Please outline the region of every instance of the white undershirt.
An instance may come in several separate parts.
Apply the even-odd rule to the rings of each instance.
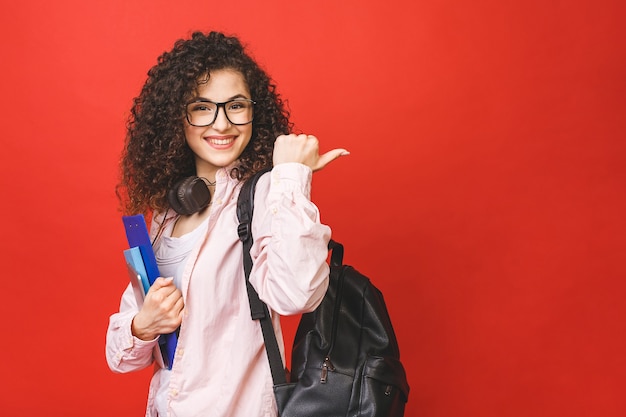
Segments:
[[[161,277],[173,277],[175,285],[180,289],[183,271],[185,266],[185,262],[198,240],[206,233],[208,225],[208,218],[192,231],[180,237],[173,237],[171,236],[175,222],[171,222],[165,226],[161,237],[156,243],[154,249]],[[155,397],[155,404],[159,416],[167,416],[167,410],[168,390],[171,371],[164,368],[160,373],[160,385]]]

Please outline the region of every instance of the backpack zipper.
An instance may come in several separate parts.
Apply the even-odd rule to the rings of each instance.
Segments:
[[[341,302],[345,268],[343,265],[339,277],[339,281],[338,281],[336,297],[333,314],[333,319],[331,329],[331,335],[330,346],[323,362],[321,372],[320,383],[325,384],[327,381],[328,371],[335,372],[335,368],[330,359],[331,354],[334,346],[337,331]]]
[[[328,371],[335,371],[334,365],[333,365],[328,356],[327,355],[322,366],[322,370],[320,379],[320,383],[325,384],[327,381]]]

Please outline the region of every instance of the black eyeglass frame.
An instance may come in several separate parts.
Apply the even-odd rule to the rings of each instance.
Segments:
[[[254,119],[254,107],[257,103],[253,99],[236,98],[236,99],[225,101],[227,102],[214,102],[209,100],[203,99],[198,99],[187,103],[185,107],[186,120],[191,126],[200,127],[206,127],[212,125],[215,121],[219,113],[220,108],[222,108],[227,119],[232,125],[236,125],[238,126],[250,124]],[[189,105],[193,104],[195,103],[209,103],[213,104],[217,106],[213,120],[209,124],[198,125],[191,123],[189,111],[187,110]],[[241,101],[247,102],[252,104],[252,117],[250,121],[245,123],[235,123],[231,121],[226,110],[225,106],[230,103],[237,102],[243,102]]]

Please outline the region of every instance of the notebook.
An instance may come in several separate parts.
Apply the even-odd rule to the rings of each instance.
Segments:
[[[127,216],[122,217],[130,249],[137,248],[141,256],[146,273],[148,284],[152,285],[156,279],[160,276],[155,256],[153,250],[144,216],[140,214],[139,215]],[[159,339],[160,348],[164,364],[168,369],[172,368],[177,342],[177,333],[174,332],[169,334],[161,335]]]

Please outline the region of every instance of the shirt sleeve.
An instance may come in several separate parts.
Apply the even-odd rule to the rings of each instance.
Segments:
[[[150,365],[153,361],[153,350],[157,344],[158,338],[150,341],[144,341],[132,335],[131,326],[133,318],[137,314],[138,309],[134,294],[130,283],[122,296],[119,312],[114,314],[110,317],[109,324],[106,336],[106,357],[108,365],[112,371],[122,373],[129,372],[142,369]]]
[[[273,310],[282,315],[290,315],[313,311],[320,303],[328,286],[329,267],[326,261],[331,231],[328,226],[321,224],[319,210],[310,200],[312,172],[310,168],[298,163],[286,163],[275,166],[271,172],[263,176],[258,182],[255,197],[253,222],[252,227],[254,242],[251,253],[254,264],[251,274],[250,281],[262,300]]]

